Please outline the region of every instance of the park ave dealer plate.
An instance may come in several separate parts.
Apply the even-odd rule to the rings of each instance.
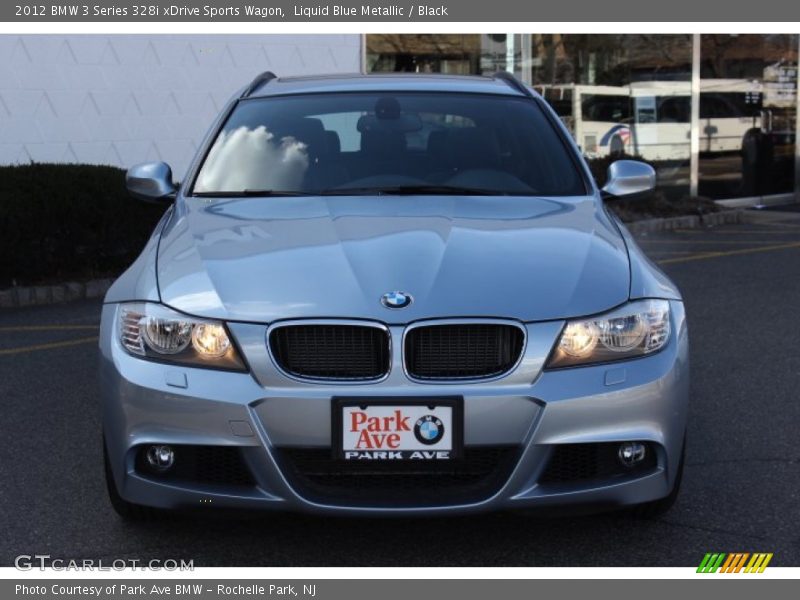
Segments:
[[[442,398],[374,400],[370,399],[338,399],[333,402],[333,432],[338,444],[334,443],[336,458],[347,460],[447,460],[459,457],[461,453],[463,419],[462,398]]]

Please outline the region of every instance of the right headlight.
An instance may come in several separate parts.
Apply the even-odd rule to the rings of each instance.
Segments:
[[[564,328],[547,364],[546,368],[556,368],[626,359],[646,355],[660,350],[669,341],[670,331],[670,312],[669,301],[651,299],[632,302],[603,315],[586,319],[568,321]]]
[[[147,302],[148,303],[124,303],[120,305],[118,313],[118,329],[122,346],[130,353],[139,357],[203,367],[210,367],[234,370],[246,370],[244,363],[238,354],[226,327],[222,322],[191,317],[178,312],[159,304]]]

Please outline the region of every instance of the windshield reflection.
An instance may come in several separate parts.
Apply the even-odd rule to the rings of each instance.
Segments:
[[[204,166],[195,184],[195,192],[201,193],[220,190],[247,190],[296,189],[300,187],[309,165],[308,148],[306,144],[290,136],[278,138],[267,130],[266,126],[259,126],[252,130],[243,125],[231,131],[223,131],[209,153]]]

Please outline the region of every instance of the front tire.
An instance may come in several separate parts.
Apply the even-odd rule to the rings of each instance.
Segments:
[[[137,522],[153,520],[159,516],[161,512],[154,508],[128,502],[121,497],[117,488],[110,465],[105,439],[103,440],[104,472],[107,492],[110,503],[115,512],[124,520]]]

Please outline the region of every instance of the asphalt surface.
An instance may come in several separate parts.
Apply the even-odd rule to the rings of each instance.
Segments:
[[[111,510],[103,487],[99,408],[95,387],[97,302],[0,311],[0,565],[9,566],[19,554],[45,554],[64,559],[193,559],[195,566],[695,566],[707,551],[774,552],[773,565],[800,566],[800,437],[800,356],[797,315],[800,302],[800,215],[769,212],[762,223],[641,236],[641,245],[680,286],[685,296],[691,332],[693,384],[686,467],[682,492],[671,513],[651,521],[618,514],[544,519],[505,513],[466,518],[359,520],[274,514],[244,519],[184,517],[144,525],[123,523]]]

